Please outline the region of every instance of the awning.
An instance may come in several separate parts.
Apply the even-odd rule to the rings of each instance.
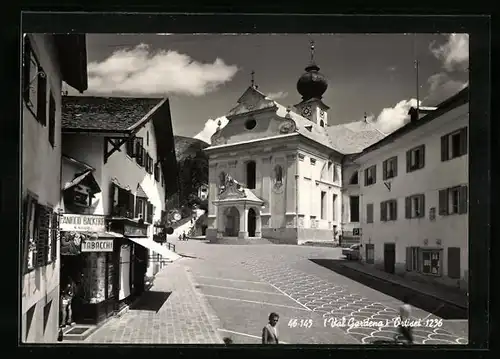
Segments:
[[[92,174],[92,170],[87,170],[81,174],[73,179],[72,181],[66,183],[64,187],[63,188],[64,191],[77,185],[87,178],[90,182],[89,184],[93,191],[93,193],[97,193],[101,192],[101,190],[95,179]]]
[[[168,259],[174,261],[182,257],[174,252],[168,249],[167,247],[153,241],[146,237],[126,237],[130,240],[144,247],[145,248],[155,252]]]

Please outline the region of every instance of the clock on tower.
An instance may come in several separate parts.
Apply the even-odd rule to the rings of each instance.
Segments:
[[[311,107],[309,106],[305,106],[302,111],[302,115],[305,117],[309,118],[311,114]]]

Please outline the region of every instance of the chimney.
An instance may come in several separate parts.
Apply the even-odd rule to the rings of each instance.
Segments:
[[[412,107],[411,107],[408,113],[409,116],[410,114],[410,121],[412,122],[416,122],[418,120],[419,116],[419,112],[416,108]]]

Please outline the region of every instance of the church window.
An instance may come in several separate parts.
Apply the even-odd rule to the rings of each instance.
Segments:
[[[277,184],[281,185],[283,181],[283,170],[281,166],[279,165],[278,164],[275,168],[275,180],[276,184]]]
[[[358,173],[357,171],[351,176],[349,184],[352,185],[357,185],[358,183]]]
[[[245,122],[245,128],[248,130],[250,130],[256,127],[256,123],[257,124],[255,119],[250,119]]]
[[[250,189],[255,189],[256,183],[256,162],[254,161],[248,161],[246,165],[247,188]]]

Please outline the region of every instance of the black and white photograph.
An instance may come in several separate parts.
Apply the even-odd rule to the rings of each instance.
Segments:
[[[67,344],[185,344],[258,345],[327,344],[426,346],[468,344],[469,330],[469,35],[465,33],[197,34],[23,33],[21,48],[22,135],[21,264],[21,339],[22,343]]]

